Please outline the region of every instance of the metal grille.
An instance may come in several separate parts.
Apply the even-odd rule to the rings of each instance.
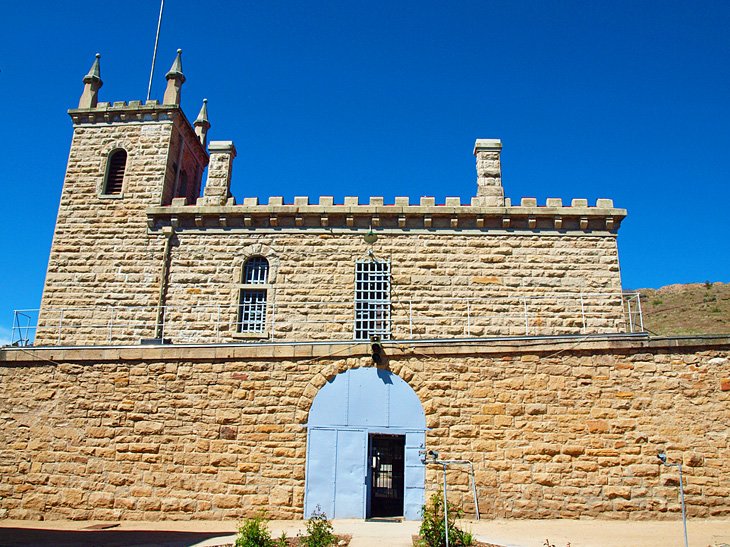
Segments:
[[[389,339],[391,330],[390,272],[390,261],[361,260],[356,262],[355,320],[355,331],[354,335],[356,340],[366,340],[375,335],[379,336],[383,339]]]
[[[266,295],[267,291],[260,289],[241,289],[239,312],[239,332],[263,332],[265,329],[267,300]]]
[[[123,180],[126,166],[127,154],[125,150],[120,149],[112,153],[109,159],[109,164],[104,191],[105,194],[116,195],[121,194],[123,184]]]
[[[267,260],[264,257],[256,256],[248,259],[245,264],[243,274],[243,284],[267,284],[268,276],[269,265]]]

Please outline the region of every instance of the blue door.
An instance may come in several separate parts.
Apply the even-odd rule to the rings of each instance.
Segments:
[[[309,517],[318,505],[330,518],[364,518],[371,512],[373,500],[378,499],[382,502],[376,512],[399,513],[409,519],[418,520],[424,500],[425,470],[418,451],[423,448],[425,440],[425,414],[417,396],[407,383],[391,372],[374,368],[358,368],[341,373],[325,385],[315,397],[309,413],[305,494],[305,517]],[[378,441],[386,446],[388,439],[397,439],[388,445],[390,464],[383,459],[385,452],[381,449],[381,467],[377,470],[379,482],[373,479],[372,438],[387,439]],[[401,490],[392,489],[387,495],[397,495],[398,499],[383,509],[386,483]],[[397,476],[388,476],[395,470]]]

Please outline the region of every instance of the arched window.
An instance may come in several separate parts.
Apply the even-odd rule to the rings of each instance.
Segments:
[[[269,265],[268,261],[263,256],[253,256],[246,261],[243,267],[239,298],[239,309],[237,327],[238,332],[245,333],[263,333],[266,329],[266,317]]]
[[[122,149],[117,149],[110,154],[108,161],[106,176],[103,192],[104,195],[120,195],[122,191],[124,175],[126,166],[127,156],[127,152]]]

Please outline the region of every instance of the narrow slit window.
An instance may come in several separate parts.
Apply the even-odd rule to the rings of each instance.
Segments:
[[[390,261],[368,260],[359,260],[356,264],[355,295],[355,315],[354,336],[356,340],[366,340],[378,335],[381,339],[389,339],[391,330],[390,269]]]
[[[256,256],[250,258],[245,262],[242,274],[242,282],[239,297],[239,306],[237,330],[242,333],[263,333],[266,329],[266,318],[267,312],[269,263],[264,257]]]
[[[107,173],[103,193],[106,195],[120,195],[122,191],[127,159],[127,152],[122,149],[118,149],[109,155]]]

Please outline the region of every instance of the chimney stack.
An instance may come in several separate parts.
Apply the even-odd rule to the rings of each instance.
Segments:
[[[208,167],[208,174],[203,197],[197,200],[197,205],[224,205],[230,196],[230,189],[233,159],[236,157],[236,150],[232,141],[210,141],[209,148],[210,161]]]
[[[497,139],[477,139],[474,148],[474,154],[476,158],[477,182],[477,198],[474,204],[484,207],[504,207],[504,191],[502,186],[501,173],[501,165],[500,158],[502,146],[501,140]]]

